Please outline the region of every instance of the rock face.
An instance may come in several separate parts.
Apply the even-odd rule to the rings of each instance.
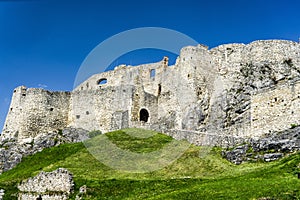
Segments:
[[[21,144],[31,140],[42,132],[46,133],[69,126],[89,130],[99,130],[105,132],[128,127],[138,127],[156,130],[171,135],[176,138],[185,138],[193,143],[201,145],[233,146],[250,138],[258,139],[267,134],[287,130],[292,124],[296,125],[300,124],[300,44],[292,41],[276,40],[266,40],[264,41],[256,41],[249,44],[228,44],[219,46],[210,50],[201,44],[195,47],[188,46],[182,49],[175,65],[169,66],[168,59],[164,58],[161,62],[136,66],[135,67],[122,65],[117,67],[112,71],[94,75],[82,83],[71,92],[51,92],[40,89],[27,88],[23,86],[17,88],[14,92],[10,108],[2,134],[1,139],[16,138],[16,142]]]
[[[74,184],[72,174],[65,169],[60,168],[52,172],[42,172],[36,176],[27,180],[23,181],[18,187],[19,191],[20,191],[18,200],[34,200],[39,199],[64,200],[68,199],[68,197],[73,190]]]
[[[29,140],[26,140],[24,143],[20,144],[14,139],[9,139],[2,141],[0,148],[0,173],[7,170],[11,169],[17,165],[21,161],[24,156],[31,155],[44,149],[45,148],[56,146],[63,143],[69,143],[80,142],[85,140],[89,138],[88,131],[81,129],[77,129],[69,127],[61,131],[47,133],[43,133],[39,134],[35,137]]]
[[[284,131],[271,134],[267,135],[263,138],[259,139],[250,139],[247,144],[238,146],[231,150],[223,151],[223,157],[224,157],[233,163],[237,164],[241,164],[242,162],[249,161],[253,161],[262,160],[268,162],[276,160],[282,158],[284,155],[292,153],[300,150],[300,126],[295,127],[291,127],[290,129]]]

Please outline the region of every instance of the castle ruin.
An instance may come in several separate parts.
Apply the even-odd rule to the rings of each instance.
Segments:
[[[26,142],[41,133],[45,133],[68,127],[82,128],[88,130],[99,130],[106,132],[129,127],[136,127],[156,130],[167,134],[179,139],[186,139],[194,144],[226,145],[249,138],[257,138],[269,133],[289,129],[293,124],[300,125],[300,44],[292,41],[278,40],[261,40],[246,44],[226,44],[210,49],[202,45],[184,47],[174,65],[169,66],[167,57],[156,63],[133,66],[120,65],[113,70],[94,75],[82,83],[70,92],[55,92],[22,86],[15,89],[1,137],[2,140],[9,138],[17,138],[19,143]]]

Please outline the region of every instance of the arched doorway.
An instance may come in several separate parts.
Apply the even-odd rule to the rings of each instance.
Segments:
[[[148,122],[149,116],[149,112],[145,109],[144,108],[140,110],[140,121],[147,122]]]

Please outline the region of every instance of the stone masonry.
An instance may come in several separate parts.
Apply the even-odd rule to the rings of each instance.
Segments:
[[[278,40],[261,40],[246,44],[226,44],[210,49],[202,45],[184,47],[174,65],[169,66],[167,57],[156,63],[131,66],[120,65],[113,70],[94,75],[82,83],[71,92],[52,92],[41,89],[27,88],[22,86],[15,89],[2,134],[0,139],[17,138],[18,143],[23,143],[39,134],[69,127],[82,128],[88,130],[99,130],[105,132],[128,127],[136,127],[152,129],[171,135],[175,138],[184,138],[195,144],[200,144],[231,146],[243,140],[262,137],[267,133],[288,129],[292,124],[296,125],[300,124],[299,96],[300,82],[300,44],[292,41]]]
[[[72,191],[74,186],[72,174],[69,173],[67,169],[60,168],[52,172],[41,172],[36,176],[27,180],[23,181],[18,187],[19,191],[20,191],[18,200],[33,200],[37,199],[66,200]]]

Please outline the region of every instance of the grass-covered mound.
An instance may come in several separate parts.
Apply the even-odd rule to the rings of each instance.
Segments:
[[[65,144],[44,150],[34,155],[26,157],[17,167],[0,175],[0,187],[6,190],[5,199],[16,199],[17,191],[16,185],[22,180],[38,174],[41,170],[48,171],[52,171],[60,167],[66,168],[73,173],[75,184],[75,192],[72,197],[74,199],[80,186],[87,185],[88,190],[82,199],[258,199],[264,197],[271,199],[300,199],[300,181],[297,177],[298,168],[300,161],[300,154],[295,154],[276,162],[268,163],[249,163],[236,166],[221,158],[220,153],[220,149],[199,147],[191,145],[180,158],[167,167],[157,171],[145,173],[130,173],[114,170],[103,164],[94,158],[89,152],[82,142],[74,144]],[[134,134],[142,133],[147,135],[147,131],[135,129],[126,129],[105,134],[111,141],[122,149],[126,149],[133,152],[144,153],[152,152],[162,148],[174,139],[162,134],[155,134],[150,137],[135,137]]]

